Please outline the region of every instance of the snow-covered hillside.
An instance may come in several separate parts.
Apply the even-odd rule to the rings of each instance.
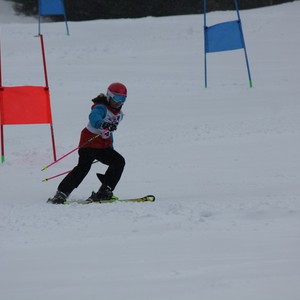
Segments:
[[[298,300],[300,296],[300,159],[300,101],[299,68],[300,38],[297,31],[300,26],[300,1],[286,4],[241,12],[254,88],[249,88],[245,62],[242,50],[208,55],[208,88],[204,89],[203,40],[203,15],[154,18],[69,22],[71,36],[66,36],[64,23],[42,23],[46,53],[57,152],[58,158],[78,146],[80,132],[86,124],[92,98],[105,91],[109,83],[119,80],[128,86],[128,99],[124,108],[125,118],[115,135],[115,148],[126,157],[125,171],[115,193],[123,198],[155,194],[158,200],[153,203],[117,203],[101,205],[82,205],[54,206],[46,203],[47,198],[53,195],[62,177],[44,183],[43,179],[71,169],[77,162],[76,152],[43,172],[42,168],[53,161],[49,125],[4,126],[6,161],[0,167],[0,298],[5,300],[64,299],[195,300]],[[7,2],[0,0],[0,14],[3,85],[44,85],[40,43],[37,37],[38,25],[35,19],[14,16]],[[106,169],[98,162],[81,185],[71,195],[72,199],[85,198],[100,185],[95,173]],[[208,15],[208,24],[235,18],[234,12],[215,12]]]

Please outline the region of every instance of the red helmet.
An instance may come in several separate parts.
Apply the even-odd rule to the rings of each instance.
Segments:
[[[117,82],[115,83],[113,83],[109,85],[107,92],[112,94],[117,95],[127,96],[127,89],[125,85],[121,83]]]
[[[118,83],[114,83],[110,84],[107,90],[107,98],[109,103],[111,107],[116,109],[120,109],[125,102],[127,97],[127,89],[125,85],[117,82]]]

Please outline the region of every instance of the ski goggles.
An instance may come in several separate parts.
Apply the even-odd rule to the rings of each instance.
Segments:
[[[107,96],[112,98],[115,102],[123,104],[125,103],[126,99],[127,96],[119,94],[113,94],[112,92],[108,91],[107,94]]]

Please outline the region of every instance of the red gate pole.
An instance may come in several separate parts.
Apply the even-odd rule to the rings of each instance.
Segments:
[[[1,135],[1,163],[3,163],[5,159],[4,150],[4,127],[2,123],[1,115],[0,113],[1,129],[0,127]],[[3,88],[2,83],[2,71],[1,54],[1,40],[0,42],[0,91],[1,89],[0,93],[2,93]],[[2,101],[2,99],[1,98],[1,103]],[[2,98],[2,95],[0,97]]]
[[[44,45],[43,36],[42,34],[38,35],[40,36],[41,46],[42,51],[43,65],[44,69],[45,83],[46,88],[49,88],[48,81],[47,72],[46,61],[45,52]]]
[[[53,124],[51,122],[50,126],[51,138],[52,142],[53,154],[54,161],[55,161],[57,160],[56,153],[55,143],[54,134]]]
[[[43,36],[44,35],[40,34],[41,47],[42,51],[43,65],[44,69],[45,85],[45,90],[49,90],[48,80],[47,71],[46,61],[45,50],[44,45]],[[54,131],[52,121],[50,125],[51,136],[53,152],[54,161],[56,161],[56,149],[54,135]],[[50,100],[49,98],[49,102],[50,104]]]
[[[1,162],[2,164],[5,160],[4,149],[4,129],[2,123],[1,126]]]

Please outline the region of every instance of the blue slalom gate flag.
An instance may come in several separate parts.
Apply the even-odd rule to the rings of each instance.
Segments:
[[[40,0],[39,3],[39,14],[43,16],[50,15],[64,15],[65,13],[64,5],[63,0]]]
[[[210,27],[206,27],[205,41],[206,51],[207,53],[224,51],[233,50],[244,48],[244,42],[242,33],[239,21],[230,21],[214,25]]]
[[[245,43],[243,33],[241,21],[238,8],[237,0],[234,0],[238,19],[236,20],[220,23],[208,27],[206,24],[206,0],[204,2],[204,26],[205,64],[205,87],[207,87],[207,61],[206,54],[209,53],[227,51],[240,49],[244,49],[245,57],[247,68],[249,80],[250,87],[252,87],[252,82],[248,60],[247,55]]]
[[[66,27],[67,33],[69,36],[69,31],[67,21],[64,3],[64,0],[39,0],[39,36],[41,33],[40,26],[41,20],[41,16],[59,15],[63,15],[65,20]]]

